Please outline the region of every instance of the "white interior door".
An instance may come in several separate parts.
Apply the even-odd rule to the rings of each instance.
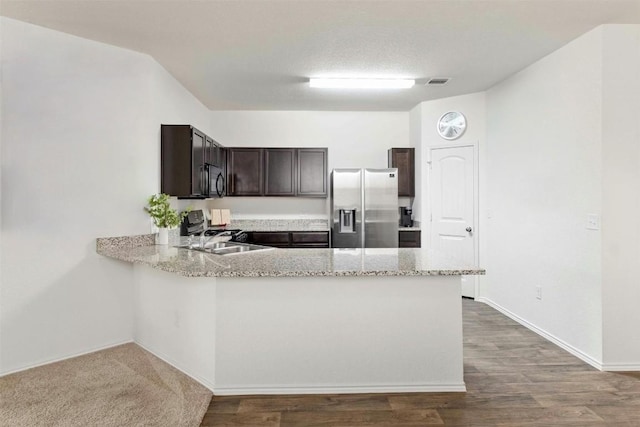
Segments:
[[[430,240],[431,248],[467,265],[475,265],[476,261],[475,250],[475,178],[474,147],[461,147],[431,149],[430,203],[432,214]],[[462,295],[475,298],[475,278],[463,276],[462,281]]]

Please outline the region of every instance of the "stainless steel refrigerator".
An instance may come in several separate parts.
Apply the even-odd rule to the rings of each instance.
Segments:
[[[333,169],[331,176],[331,246],[337,248],[398,248],[398,226],[399,220],[397,168],[387,169]]]

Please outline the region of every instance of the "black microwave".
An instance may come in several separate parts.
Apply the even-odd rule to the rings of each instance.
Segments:
[[[211,164],[205,163],[201,168],[200,193],[206,197],[215,198],[221,198],[226,194],[225,175],[223,169],[217,166]]]

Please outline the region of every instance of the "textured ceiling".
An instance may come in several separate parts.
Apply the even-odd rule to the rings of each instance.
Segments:
[[[491,1],[424,0],[418,1],[389,0],[373,1],[253,1],[245,0],[175,1],[78,0],[19,1],[1,0],[1,15],[151,55],[211,110],[408,110],[422,101],[484,90],[602,23],[640,23],[640,0],[513,0]],[[372,77],[405,77],[425,80],[430,77],[452,77],[448,85],[437,87],[420,85],[406,90],[364,92],[360,90],[341,91],[308,88],[308,77],[348,77],[357,75]]]

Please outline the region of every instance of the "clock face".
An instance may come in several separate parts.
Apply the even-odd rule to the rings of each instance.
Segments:
[[[443,139],[452,140],[456,139],[462,135],[466,128],[466,118],[461,112],[448,112],[442,115],[438,121],[437,128],[439,134]]]

